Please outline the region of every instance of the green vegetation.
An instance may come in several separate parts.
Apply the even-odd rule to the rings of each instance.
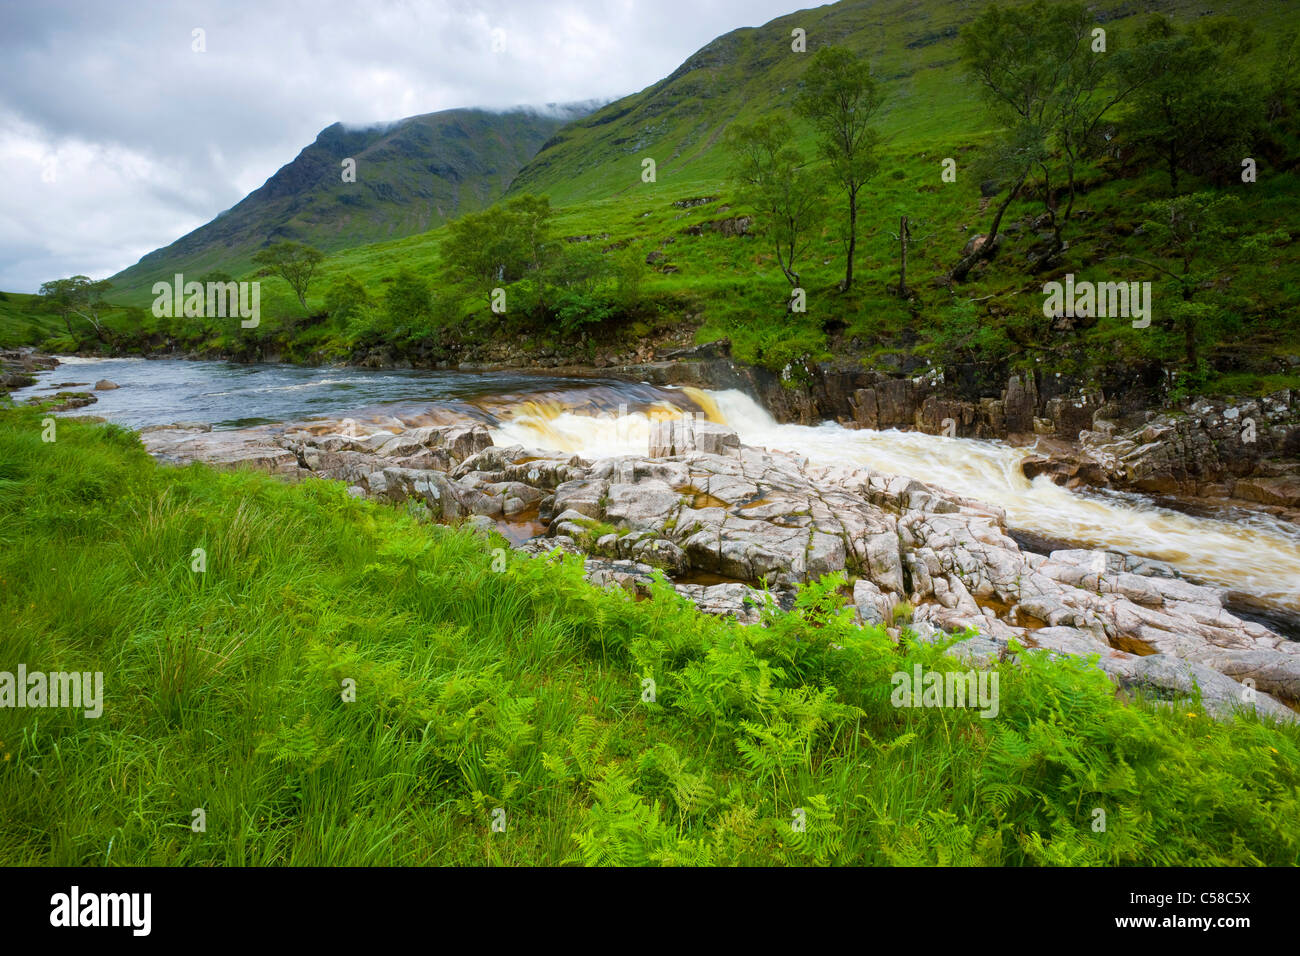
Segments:
[[[1237,249],[1238,261],[1259,261],[1269,258],[1271,247],[1289,242],[1289,234],[1283,230],[1242,236],[1225,223],[1224,210],[1238,203],[1237,196],[1202,192],[1147,204],[1146,210],[1153,216],[1143,223],[1144,233],[1151,238],[1153,247],[1165,252],[1167,262],[1133,258],[1161,275],[1168,293],[1169,312],[1182,336],[1187,378],[1202,377],[1208,372],[1199,355],[1202,342],[1210,335],[1219,339],[1230,339],[1242,333],[1240,317],[1220,304],[1198,296],[1199,290],[1211,286],[1222,278],[1222,264],[1206,265],[1230,240]]]
[[[339,483],[286,484],[262,475],[158,467],[124,429],[60,420],[55,443],[42,442],[40,412],[0,409],[0,616],[9,623],[0,669],[103,671],[103,715],[95,720],[66,708],[0,710],[0,864],[537,864],[1295,864],[1300,857],[1300,730],[1243,719],[1221,725],[1194,708],[1120,702],[1100,671],[1036,655],[998,666],[1000,710],[992,720],[972,709],[894,708],[891,674],[958,667],[937,648],[853,627],[839,601],[837,576],[803,590],[792,613],[766,611],[763,626],[745,627],[700,615],[663,585],[648,602],[588,586],[576,565],[508,554],[504,572],[493,572],[495,540],[418,521],[403,509],[351,499]],[[193,571],[196,547],[205,550],[205,571]]]
[[[817,50],[803,78],[803,90],[796,102],[797,110],[812,122],[818,133],[818,149],[834,181],[843,191],[847,201],[848,219],[846,230],[845,277],[839,288],[843,291],[851,290],[855,259],[859,194],[880,167],[876,151],[879,137],[871,122],[882,104],[882,95],[870,72],[869,64],[845,48],[830,46]]]
[[[814,224],[820,216],[823,199],[821,182],[808,170],[803,155],[790,145],[793,138],[790,124],[781,117],[767,117],[751,125],[734,125],[728,129],[728,144],[736,156],[736,166],[733,176],[746,203],[759,211],[768,225],[766,232],[775,253],[778,266],[793,288],[799,288],[801,281],[795,265],[806,251]]]
[[[88,324],[99,341],[111,348],[115,343],[100,315],[111,309],[105,301],[104,297],[111,284],[105,280],[93,281],[83,274],[68,278],[43,283],[39,293],[48,309],[63,321],[68,336],[73,337],[72,319],[73,315]]]
[[[1280,107],[1288,97],[1294,107],[1297,72],[1293,52],[1294,34],[1284,35],[1276,47],[1276,55],[1269,78],[1255,83],[1237,65],[1266,51],[1249,24],[1225,16],[1200,19],[1182,30],[1164,17],[1151,17],[1138,33],[1141,56],[1123,60],[1130,84],[1135,88],[1134,106],[1124,132],[1151,155],[1163,162],[1171,190],[1178,191],[1180,173],[1209,174],[1221,185],[1238,174],[1242,157],[1250,154],[1255,128],[1266,120],[1264,109],[1269,103]]]
[[[58,336],[64,328],[59,317],[44,308],[44,304],[38,296],[18,293],[0,293],[0,348],[10,348],[48,342]],[[67,351],[75,350],[77,343],[73,343]]]
[[[256,276],[277,276],[290,286],[302,307],[307,309],[306,300],[312,277],[325,256],[318,249],[292,241],[283,241],[258,251],[253,257],[253,264],[259,267]]]

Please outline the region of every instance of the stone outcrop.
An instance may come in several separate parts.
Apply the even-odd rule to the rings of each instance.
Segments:
[[[1154,414],[1143,424],[1126,429],[1099,416],[1077,434],[1078,442],[1041,442],[1036,453],[1023,463],[1027,477],[1047,474],[1056,482],[1072,486],[1082,483],[1189,497],[1234,498],[1292,510],[1300,509],[1300,431],[1300,394],[1283,390],[1265,398],[1237,403],[1199,400],[1178,411]]]
[[[27,405],[47,405],[49,411],[62,412],[84,407],[94,404],[99,400],[92,394],[85,392],[61,390],[55,393],[37,396],[27,400]]]
[[[1183,412],[1158,414],[1142,426],[1125,432],[1107,423],[1080,433],[1082,449],[1102,463],[1108,480],[1118,485],[1156,493],[1220,494],[1294,507],[1300,506],[1300,465],[1273,460],[1300,454],[1300,395],[1284,390],[1260,400],[1231,404],[1202,400],[1193,403]]]
[[[58,366],[59,362],[56,358],[36,352],[29,348],[0,350],[0,393],[30,386],[36,383],[35,372],[52,369]]]
[[[1168,412],[1150,410],[1160,397],[1160,377],[1149,369],[1117,369],[1101,374],[1099,387],[1060,375],[1025,370],[997,375],[974,367],[932,368],[914,357],[883,356],[880,368],[866,369],[858,361],[792,362],[779,373],[730,361],[726,340],[703,346],[664,352],[659,361],[622,366],[623,372],[652,383],[740,389],[754,396],[778,421],[810,425],[827,419],[862,428],[916,430],[932,434],[1038,443],[1038,453],[1026,462],[1030,478],[1042,474],[1071,487],[1087,485],[1210,498],[1228,497],[1300,511],[1300,392],[1283,390],[1259,400],[1196,399]]]

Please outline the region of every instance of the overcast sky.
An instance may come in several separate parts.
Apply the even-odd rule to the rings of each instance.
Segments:
[[[0,166],[0,290],[34,292],[43,281],[78,273],[102,279],[208,221],[260,185],[334,121],[362,124],[462,106],[503,107],[612,98],[640,90],[665,76],[709,40],[738,27],[755,25],[816,2],[793,0],[447,0],[376,2],[337,0],[225,0],[221,2],[127,2],[96,0],[0,0]]]

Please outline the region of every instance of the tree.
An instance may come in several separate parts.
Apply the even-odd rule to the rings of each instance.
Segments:
[[[564,243],[554,253],[548,256],[545,268],[540,272],[543,286],[555,289],[573,290],[584,295],[591,295],[612,281],[614,276],[613,262],[597,248],[592,248],[589,243]]]
[[[550,218],[552,213],[548,198],[524,195],[482,211],[465,215],[448,224],[448,234],[440,249],[445,268],[458,283],[469,282],[484,290],[512,283],[543,267],[550,248]]]
[[[1232,239],[1232,262],[1258,260],[1272,243],[1289,241],[1290,236],[1282,230],[1240,237],[1224,216],[1238,201],[1235,196],[1204,191],[1147,204],[1143,208],[1149,217],[1141,226],[1150,245],[1161,257],[1161,262],[1130,256],[1123,257],[1146,265],[1166,277],[1167,285],[1177,296],[1167,312],[1183,333],[1183,356],[1188,373],[1195,373],[1200,365],[1199,344],[1202,329],[1222,311],[1197,297],[1199,291],[1216,283],[1225,269],[1211,261],[1211,256],[1224,251]]]
[[[820,214],[822,200],[820,187],[798,150],[792,146],[793,132],[788,122],[780,117],[766,117],[751,125],[734,124],[727,131],[727,143],[734,159],[732,178],[738,184],[740,195],[767,219],[766,230],[773,244],[779,267],[794,289],[802,285],[795,265],[808,243],[810,234]]]
[[[1003,136],[980,154],[972,165],[972,173],[982,181],[989,180],[1008,191],[997,207],[988,231],[981,242],[955,266],[950,274],[953,281],[962,281],[977,262],[990,257],[995,249],[1001,222],[1010,205],[1020,193],[1032,169],[1044,160],[1046,153],[1045,137],[1040,127],[1028,122],[1014,123]]]
[[[907,284],[907,273],[908,255],[911,248],[928,240],[932,234],[927,234],[919,238],[913,235],[913,227],[922,224],[905,214],[900,216],[898,232],[890,234],[893,239],[899,243],[900,276],[896,294],[905,299],[911,297],[911,291]]]
[[[1142,81],[1122,130],[1127,140],[1163,159],[1172,192],[1178,192],[1180,172],[1225,174],[1238,168],[1242,157],[1249,155],[1250,134],[1261,118],[1265,95],[1241,68],[1256,46],[1250,26],[1230,18],[1208,18],[1181,30],[1165,17],[1156,15],[1138,31],[1139,50],[1124,66],[1128,77]]]
[[[38,293],[46,306],[63,318],[69,337],[74,335],[71,322],[72,315],[78,316],[90,324],[98,340],[111,347],[115,344],[116,337],[104,323],[100,315],[110,307],[103,297],[111,285],[107,280],[93,281],[83,274],[64,279],[53,280],[42,285]]]
[[[406,270],[402,270],[384,292],[384,309],[394,326],[411,330],[425,329],[431,317],[431,290],[426,281]]]
[[[1042,172],[1042,199],[1054,234],[1052,254],[1062,249],[1062,218],[1058,218],[1053,180],[1053,156],[1060,162],[1068,199],[1063,218],[1067,222],[1073,212],[1078,164],[1099,147],[1099,128],[1107,115],[1147,80],[1144,73],[1118,70],[1116,64],[1130,61],[1094,50],[1093,14],[1081,3],[1058,4],[1039,0],[1018,8],[988,7],[961,35],[960,46],[967,73],[978,82],[995,117],[1003,121],[1006,130],[991,150],[987,164],[1001,170],[994,178],[1015,184],[997,209],[988,236],[953,272],[954,278],[962,279],[975,262],[992,254],[1003,215],[1034,168]]]
[[[1027,7],[1009,10],[995,5],[984,10],[960,35],[960,51],[967,74],[977,82],[994,115],[1005,124],[1005,130],[981,160],[998,184],[1013,183],[996,210],[992,224],[982,243],[960,261],[950,275],[960,282],[975,263],[993,254],[1002,217],[1021,190],[1031,170],[1046,157],[1047,112],[1056,78],[1054,67],[1042,41],[1039,25],[1047,13],[1045,4],[1037,2]]]
[[[304,310],[307,309],[306,299],[312,277],[325,255],[318,250],[295,241],[284,241],[260,250],[253,257],[253,262],[260,267],[258,276],[275,275],[285,280],[293,290]]]
[[[1104,120],[1119,105],[1140,89],[1150,77],[1142,71],[1131,67],[1141,57],[1132,50],[1112,50],[1104,53],[1094,48],[1094,14],[1082,4],[1053,6],[1047,25],[1054,38],[1053,48],[1062,68],[1053,108],[1047,120],[1049,137],[1061,156],[1068,195],[1063,221],[1070,222],[1076,195],[1076,179],[1079,162],[1096,154],[1105,143],[1100,131]],[[1049,205],[1058,250],[1062,243],[1054,208]],[[1045,180],[1045,192],[1051,188]]]
[[[613,268],[615,287],[614,299],[619,308],[628,313],[640,305],[643,281],[646,271],[646,266],[644,260],[633,247],[623,250],[614,257]]]
[[[853,53],[840,47],[825,47],[818,50],[804,76],[804,87],[796,101],[796,109],[813,123],[819,134],[819,151],[830,165],[833,176],[845,193],[848,214],[846,272],[841,288],[847,292],[852,286],[859,192],[877,171],[879,165],[876,153],[879,135],[870,124],[883,99],[866,63],[857,59]]]
[[[617,310],[614,293],[616,276],[613,261],[599,250],[584,243],[567,244],[554,253],[540,276],[536,314],[547,318],[564,332],[571,332],[584,325],[603,322],[614,317]]]
[[[1280,35],[1276,41],[1274,61],[1270,69],[1267,85],[1267,119],[1270,124],[1293,114],[1300,99],[1300,31],[1290,30]]]

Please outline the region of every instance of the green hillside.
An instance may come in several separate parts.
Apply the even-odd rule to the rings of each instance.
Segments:
[[[904,0],[852,0],[788,14],[760,27],[732,31],[707,44],[664,80],[563,127],[521,171],[510,192],[548,193],[556,203],[623,194],[641,184],[641,158],[654,158],[660,183],[715,182],[725,176],[728,159],[720,145],[723,131],[734,121],[749,122],[768,112],[790,112],[808,59],[821,45],[842,45],[866,57],[890,93],[880,120],[893,148],[904,151],[919,144],[940,148],[946,136],[967,136],[978,127],[975,89],[956,78],[954,40],[959,25],[968,22],[984,4]],[[806,31],[806,52],[793,52],[792,33],[797,28]]]
[[[253,252],[269,243],[291,238],[330,251],[424,232],[456,216],[488,206],[502,195],[523,163],[564,123],[560,117],[522,110],[495,112],[472,109],[454,109],[407,118],[381,127],[351,128],[335,122],[293,160],[233,208],[183,238],[142,258],[138,263],[111,278],[118,296],[137,299],[147,293],[153,282],[180,272],[197,276],[213,268],[235,273],[248,269]],[[349,157],[357,162],[355,182],[344,182],[342,162]]]
[[[65,331],[63,324],[55,317],[41,312],[39,298],[33,295],[0,292],[0,349],[39,343]]]
[[[509,191],[548,194],[556,204],[627,194],[641,185],[641,159],[654,158],[660,184],[713,183],[725,176],[729,158],[720,146],[723,131],[735,121],[749,122],[766,113],[790,113],[809,57],[821,46],[841,45],[866,58],[888,93],[879,123],[898,168],[913,158],[946,157],[986,130],[987,122],[980,114],[977,87],[960,75],[956,44],[957,33],[988,5],[988,0],[847,0],[782,16],[760,27],[735,30],[711,41],[662,81],[564,126],[520,171]],[[1103,0],[1090,5],[1099,23],[1111,28],[1113,43],[1123,43],[1143,14],[1160,11],[1180,19],[1225,13],[1251,21],[1264,36],[1290,25],[1296,11],[1286,0],[1160,0],[1138,3],[1127,0]],[[792,30],[806,31],[806,53],[792,52]]]

